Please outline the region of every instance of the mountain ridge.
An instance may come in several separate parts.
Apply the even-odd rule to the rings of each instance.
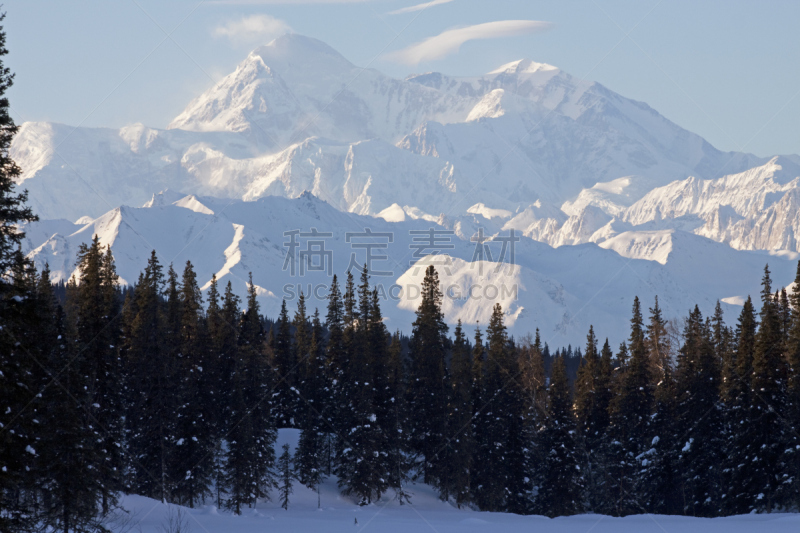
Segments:
[[[166,257],[185,250],[202,259],[197,272],[205,285],[212,274],[237,278],[242,295],[247,271],[282,272],[286,228],[305,231],[327,225],[342,233],[380,227],[389,232],[430,229],[451,231],[457,245],[458,268],[441,278],[460,288],[476,280],[470,269],[479,263],[472,254],[476,235],[494,239],[513,230],[521,237],[517,269],[504,280],[523,289],[519,302],[506,301],[509,321],[526,328],[536,323],[571,342],[580,339],[589,323],[614,329],[616,317],[627,312],[633,293],[649,299],[657,292],[676,317],[684,314],[688,292],[710,311],[717,298],[732,302],[753,289],[730,271],[731,265],[749,271],[755,281],[764,262],[778,261],[781,280],[789,275],[800,228],[800,156],[760,158],[751,154],[719,151],[700,137],[665,119],[647,104],[630,100],[595,82],[581,80],[553,66],[526,60],[510,62],[481,77],[454,78],[441,73],[418,74],[401,81],[354,65],[322,42],[293,34],[254,50],[227,76],[189,103],[165,130],[134,124],[120,128],[77,128],[51,123],[23,123],[10,150],[23,171],[17,183],[30,191],[30,204],[45,220],[30,226],[25,250],[40,266],[49,261],[54,279],[66,279],[74,271],[74,251],[96,234],[115,251],[124,281],[131,283],[152,248]],[[282,293],[283,273],[255,280],[265,308],[272,312]],[[487,320],[490,304],[454,301],[447,319]],[[727,273],[724,280],[690,274],[688,265],[699,258]],[[608,288],[604,302],[580,316],[583,304],[598,297],[593,285]],[[410,303],[398,302],[386,313],[405,324]],[[411,243],[404,236],[392,258],[406,262]],[[405,268],[392,270],[392,281],[416,279]],[[346,244],[339,235],[334,254],[346,263]],[[759,251],[780,250],[778,257]]]

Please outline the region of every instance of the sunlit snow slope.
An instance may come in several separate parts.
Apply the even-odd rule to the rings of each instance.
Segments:
[[[23,172],[19,180],[42,221],[27,227],[26,251],[41,266],[48,262],[55,279],[67,279],[74,271],[76,250],[95,235],[113,248],[123,281],[133,282],[154,248],[164,263],[193,261],[204,284],[215,274],[241,291],[251,270],[266,312],[273,314],[282,298],[296,295],[298,281],[321,308],[328,273],[294,277],[286,271],[285,230],[330,232],[335,272],[341,275],[350,264],[352,249],[346,233],[370,229],[394,234],[378,284],[415,284],[429,251],[414,255],[409,231],[433,228],[453,233],[452,266],[440,274],[454,294],[446,306],[448,321],[487,322],[493,304],[500,300],[515,331],[523,333],[537,326],[556,343],[581,343],[589,324],[620,341],[633,296],[638,294],[648,306],[657,293],[668,317],[682,317],[695,302],[707,313],[720,298],[731,311],[749,294],[756,294],[763,264],[770,262],[778,286],[792,281],[800,228],[800,156],[763,157],[719,151],[698,136],[677,126],[643,103],[630,100],[597,83],[578,79],[554,66],[525,59],[509,62],[482,76],[459,78],[433,72],[396,79],[356,66],[319,40],[288,34],[252,51],[232,72],[197,97],[163,130],[136,124],[119,129],[74,127],[51,123],[24,123],[10,149]],[[519,237],[514,268],[500,275],[474,249],[481,234],[496,246],[513,230]],[[415,300],[390,297],[385,307],[392,329],[409,327]],[[473,286],[516,286],[517,294],[475,299],[460,294]]]

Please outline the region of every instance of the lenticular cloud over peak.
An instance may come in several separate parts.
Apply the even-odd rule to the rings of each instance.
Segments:
[[[470,40],[490,39],[542,32],[550,29],[555,25],[551,22],[528,20],[505,20],[485,23],[448,30],[403,49],[386,54],[385,58],[395,62],[410,65],[415,65],[427,61],[441,59],[458,51],[461,45]]]

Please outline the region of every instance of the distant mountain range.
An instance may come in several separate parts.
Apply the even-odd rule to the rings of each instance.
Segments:
[[[343,234],[368,227],[397,235],[388,252],[393,280],[409,281],[409,231],[433,227],[454,232],[454,264],[448,281],[462,285],[490,279],[474,273],[475,236],[480,230],[491,239],[513,230],[523,239],[517,244],[516,265],[500,282],[520,287],[519,299],[502,301],[516,332],[539,327],[557,343],[580,342],[589,324],[621,341],[634,293],[648,301],[658,293],[670,316],[684,315],[696,300],[708,312],[716,299],[725,298],[731,311],[744,295],[757,293],[761,267],[769,260],[779,285],[792,281],[800,228],[800,157],[793,155],[760,158],[750,154],[719,151],[698,136],[675,125],[647,105],[623,97],[596,83],[578,79],[555,67],[527,60],[511,62],[479,78],[456,78],[433,72],[398,80],[355,66],[321,41],[289,34],[251,52],[238,68],[189,104],[163,131],[138,124],[118,129],[72,127],[53,123],[23,123],[12,145],[12,156],[24,170],[19,183],[30,192],[30,203],[44,221],[28,226],[27,249],[40,265],[48,261],[55,277],[64,279],[72,273],[76,248],[95,233],[114,249],[122,278],[133,283],[152,248],[166,261],[192,259],[204,284],[212,274],[232,279],[240,292],[251,269],[268,313],[278,308],[284,285],[295,280],[284,273],[284,230],[330,230],[340,273],[347,266],[351,249]],[[448,320],[487,321],[493,300],[450,301]],[[412,304],[396,300],[384,310],[398,328],[409,329]]]

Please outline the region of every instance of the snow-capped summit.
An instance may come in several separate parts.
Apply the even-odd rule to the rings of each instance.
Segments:
[[[544,63],[538,63],[528,59],[520,59],[520,60],[509,62],[489,72],[488,75],[507,74],[532,74],[537,72],[554,71],[560,70],[555,66]]]
[[[266,45],[256,48],[250,53],[249,57],[260,57],[263,63],[280,74],[285,79],[291,82],[305,81],[319,83],[329,77],[336,77],[348,72],[357,67],[351,63],[337,51],[320,40],[298,34],[290,33],[277,38]]]
[[[195,99],[170,123],[169,127],[197,131],[226,131],[247,132],[248,136],[266,149],[275,151],[313,136],[348,142],[373,138],[395,141],[425,120],[463,119],[465,104],[458,105],[456,98],[429,90],[420,85],[390,78],[374,70],[356,67],[332,48],[318,40],[295,34],[287,34],[251,52],[237,68],[213,87]]]
[[[200,213],[217,212],[199,196],[255,201],[268,196],[298,197],[307,190],[337,210],[395,220],[441,221],[470,236],[480,224],[513,228],[554,247],[604,241],[625,232],[681,229],[741,248],[797,248],[800,157],[788,156],[770,160],[743,153],[724,153],[665,118],[647,105],[624,97],[595,82],[579,79],[554,66],[525,59],[509,62],[482,76],[461,78],[433,72],[396,79],[356,66],[320,40],[289,33],[253,50],[231,73],[192,101],[163,131],[137,123],[120,129],[74,128],[48,123],[24,123],[10,151],[23,170],[20,180],[29,191],[32,206],[41,217],[92,220],[118,205],[179,205]],[[179,195],[153,194],[166,189],[183,192]],[[490,213],[509,213],[509,217],[486,216]]]

